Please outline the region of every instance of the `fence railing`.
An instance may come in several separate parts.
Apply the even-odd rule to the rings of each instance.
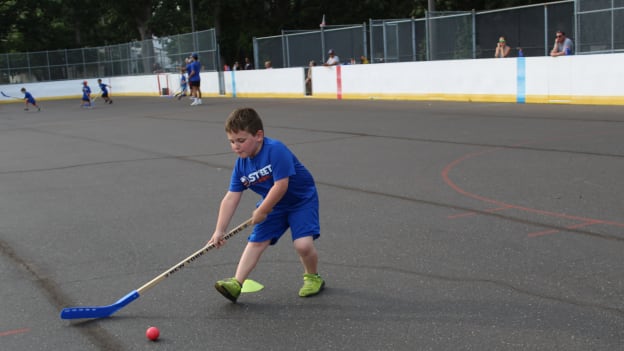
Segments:
[[[334,49],[342,60],[366,55],[367,49],[367,35],[366,24],[355,25],[325,26],[317,30],[282,31],[282,35],[253,39],[254,51],[254,58],[258,67],[262,67],[264,62],[271,61],[273,67],[281,68],[286,67],[296,67],[307,66],[311,59],[321,63],[329,49]]]
[[[577,0],[575,3],[576,25],[576,36],[578,40],[577,52],[582,53],[594,53],[617,52],[624,51],[624,0]]]
[[[578,54],[624,51],[624,0],[567,0],[555,2],[496,10],[475,12],[427,12],[425,18],[369,20],[368,26],[335,26],[325,29],[291,32],[283,31],[281,36],[254,38],[254,49],[256,61],[272,60],[274,67],[307,66],[309,60],[325,61],[327,48],[332,47],[344,62],[366,56],[372,63],[479,58],[493,57],[499,36],[504,36],[513,50],[511,56],[516,56],[521,48],[524,56],[537,56],[550,55],[556,30],[563,30],[576,43]],[[357,35],[360,31],[368,34],[361,37]]]
[[[343,62],[359,61],[360,56],[367,57],[371,63],[482,58],[493,57],[499,36],[504,36],[513,49],[511,56],[516,56],[520,47],[524,56],[539,56],[548,55],[553,44],[555,31],[562,30],[574,41],[577,54],[616,52],[624,52],[624,0],[567,0],[555,2],[489,11],[452,13],[444,12],[427,12],[425,18],[371,20],[367,23],[351,25],[329,26],[311,30],[282,31],[281,35],[253,39],[255,67],[262,68],[265,61],[270,61],[274,68],[307,66],[310,60],[324,62],[329,48],[334,49]],[[209,71],[220,70],[219,51],[214,28],[205,31],[108,46],[66,50],[0,54],[0,84],[118,76],[178,71],[191,52],[199,53],[203,69]]]
[[[136,75],[158,72],[168,72],[179,71],[185,60],[192,52],[198,52],[203,69],[215,71],[218,66],[218,52],[215,31],[212,29],[199,32],[100,47],[48,51],[0,54],[0,84],[23,83],[45,81]]]

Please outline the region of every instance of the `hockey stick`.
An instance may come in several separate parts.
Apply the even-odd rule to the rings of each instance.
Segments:
[[[148,282],[139,288],[129,293],[113,304],[105,306],[71,307],[64,308],[59,316],[63,319],[76,319],[109,317],[114,313],[138,298],[148,290],[159,283],[163,280],[194,261],[216,246],[213,244],[208,244],[202,248]],[[249,219],[233,229],[224,236],[225,241],[248,227],[251,223],[251,219]]]
[[[22,100],[22,98],[15,97],[7,95],[3,92],[0,92],[2,96],[9,98],[17,99]]]

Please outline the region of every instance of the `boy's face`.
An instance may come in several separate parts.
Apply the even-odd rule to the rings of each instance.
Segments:
[[[226,134],[233,152],[235,152],[240,158],[254,157],[261,150],[264,135],[262,130],[259,130],[255,136],[246,131],[242,131],[227,133]]]

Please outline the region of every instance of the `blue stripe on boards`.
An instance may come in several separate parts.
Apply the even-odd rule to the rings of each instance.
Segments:
[[[233,68],[231,72],[232,88],[232,97],[235,98],[236,98],[236,86],[235,71]]]
[[[517,103],[524,104],[526,101],[526,68],[525,57],[519,57],[515,60],[517,60]]]

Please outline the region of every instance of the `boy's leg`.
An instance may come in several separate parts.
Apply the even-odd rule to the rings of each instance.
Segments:
[[[318,255],[314,245],[312,236],[305,236],[297,239],[293,242],[296,250],[304,267],[304,283],[299,292],[299,296],[303,297],[307,297],[316,295],[324,289],[325,283],[318,273]]]
[[[317,274],[318,256],[316,249],[314,245],[312,236],[307,236],[294,240],[293,244],[297,252],[304,267],[305,273],[310,274]]]
[[[215,285],[215,288],[225,297],[235,303],[237,299],[240,296],[242,285],[244,281],[255,267],[264,250],[269,246],[270,240],[258,243],[254,242],[248,242],[239,262],[235,277],[218,281]]]
[[[248,242],[242,255],[238,265],[235,277],[242,285],[244,281],[255,267],[260,258],[262,254],[272,241],[268,240],[263,242]]]

